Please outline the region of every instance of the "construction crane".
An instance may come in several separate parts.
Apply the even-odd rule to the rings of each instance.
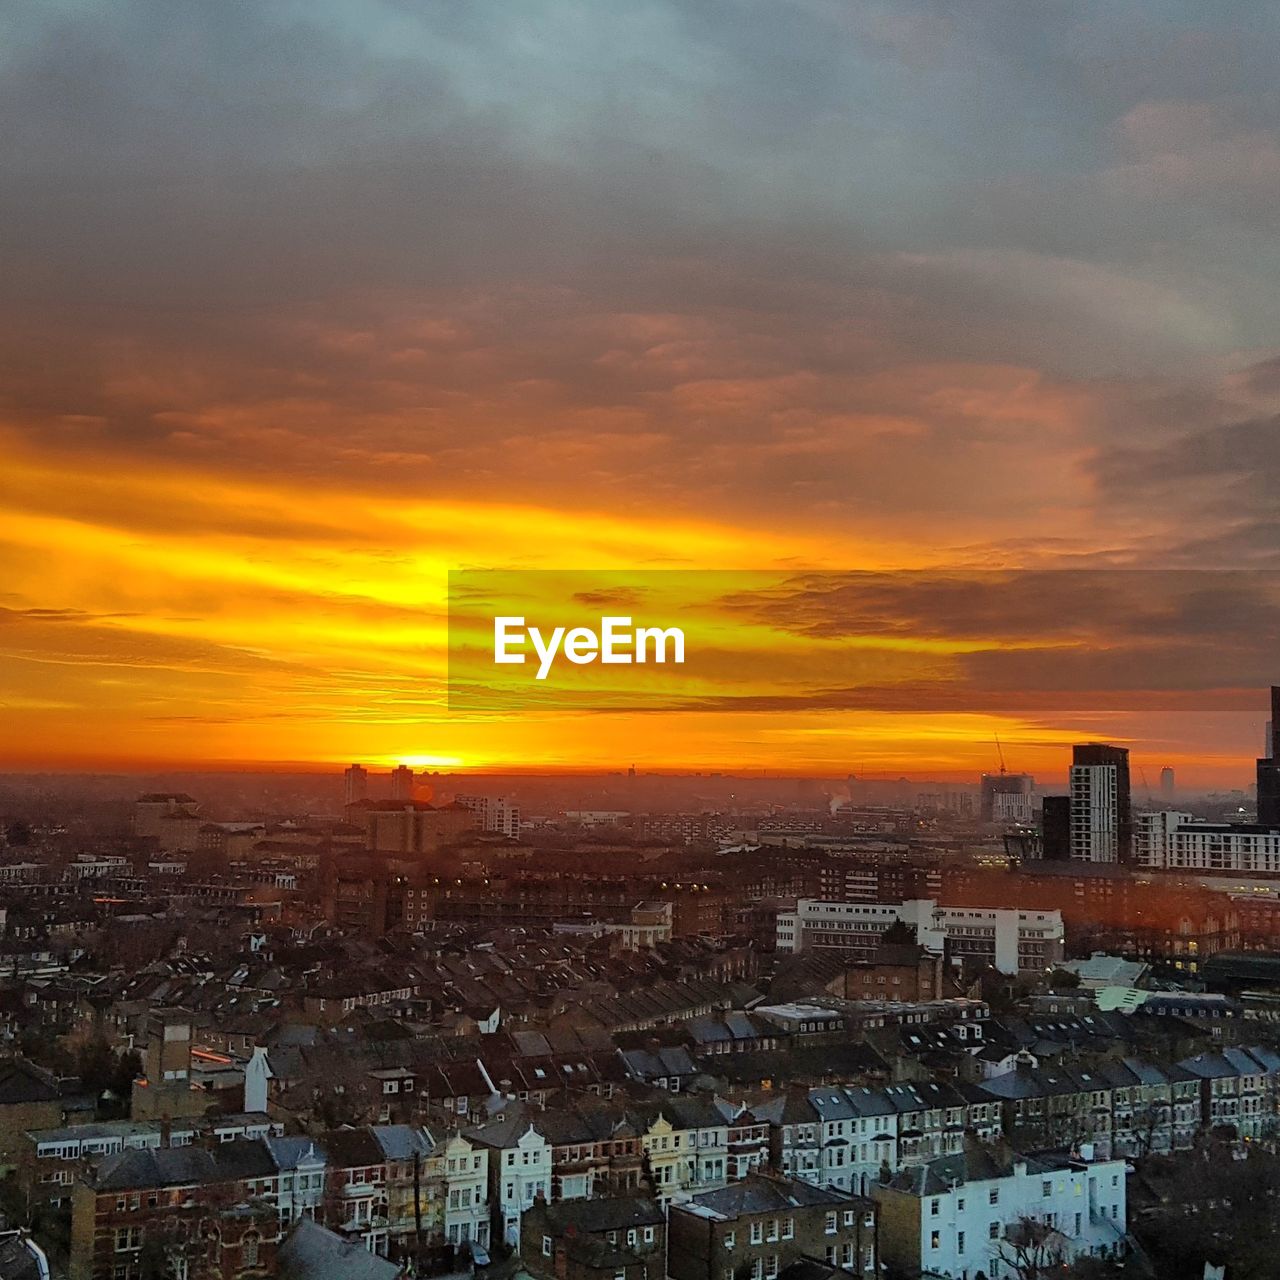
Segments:
[[[1002,749],[998,733],[994,733],[994,739],[999,761],[999,771],[1001,776],[1005,775],[1007,771]]]

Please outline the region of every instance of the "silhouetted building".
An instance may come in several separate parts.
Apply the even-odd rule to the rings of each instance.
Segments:
[[[1052,861],[1068,861],[1071,856],[1071,797],[1067,795],[1044,796],[1041,823],[1042,839],[1042,859]]]
[[[344,773],[345,789],[345,804],[351,805],[367,798],[368,790],[368,774],[366,769],[357,764],[353,764]]]
[[[1280,826],[1280,686],[1271,686],[1271,715],[1268,738],[1269,756],[1257,760],[1257,819],[1260,826]]]
[[[414,775],[412,769],[403,765],[393,770],[390,775],[391,783],[391,801],[396,802],[407,802],[412,800],[414,787]]]

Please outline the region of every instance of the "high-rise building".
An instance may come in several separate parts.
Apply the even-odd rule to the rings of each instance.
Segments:
[[[1070,835],[1072,860],[1129,864],[1132,860],[1132,816],[1128,749],[1102,743],[1088,743],[1075,745],[1070,776]]]
[[[982,774],[980,797],[980,817],[983,822],[994,823],[1029,822],[1032,818],[1031,797],[1035,779],[1029,775],[1020,773]]]
[[[412,800],[414,787],[414,773],[410,767],[402,765],[391,771],[391,801],[396,802],[408,802]]]
[[[361,801],[367,798],[368,788],[368,774],[366,769],[358,764],[353,764],[344,773],[345,791],[345,804],[350,805]]]
[[[1173,768],[1167,766],[1161,769],[1160,780],[1161,799],[1166,802],[1171,802],[1175,794],[1175,774]]]
[[[1271,697],[1271,713],[1267,745],[1268,755],[1257,760],[1257,820],[1260,825],[1270,827],[1280,826],[1280,686],[1272,686],[1270,691]]]
[[[520,825],[519,808],[502,796],[458,795],[455,801],[478,816],[483,831],[502,834],[512,839],[518,838]]]
[[[1049,861],[1068,861],[1071,856],[1071,797],[1067,795],[1044,796],[1041,821],[1042,843],[1042,859]]]

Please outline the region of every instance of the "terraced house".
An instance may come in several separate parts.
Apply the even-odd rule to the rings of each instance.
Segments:
[[[670,1207],[668,1217],[668,1274],[675,1280],[775,1280],[787,1267],[804,1260],[841,1268],[845,1274],[877,1275],[876,1208],[873,1201],[794,1180],[754,1174],[721,1190],[705,1193]]]

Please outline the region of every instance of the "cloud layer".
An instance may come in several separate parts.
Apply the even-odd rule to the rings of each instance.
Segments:
[[[326,757],[376,750],[379,716],[425,738],[459,733],[414,682],[423,668],[439,679],[441,574],[451,564],[864,565],[1272,566],[1280,562],[1280,355],[1275,241],[1280,200],[1279,19],[1272,5],[969,4],[641,0],[623,7],[554,0],[506,6],[317,0],[214,7],[194,0],[61,0],[8,7],[1,63],[0,438],[11,460],[0,515],[7,695],[44,760],[79,714],[147,726],[133,754],[302,756],[327,717]],[[177,733],[194,715],[225,726],[216,742]]]

